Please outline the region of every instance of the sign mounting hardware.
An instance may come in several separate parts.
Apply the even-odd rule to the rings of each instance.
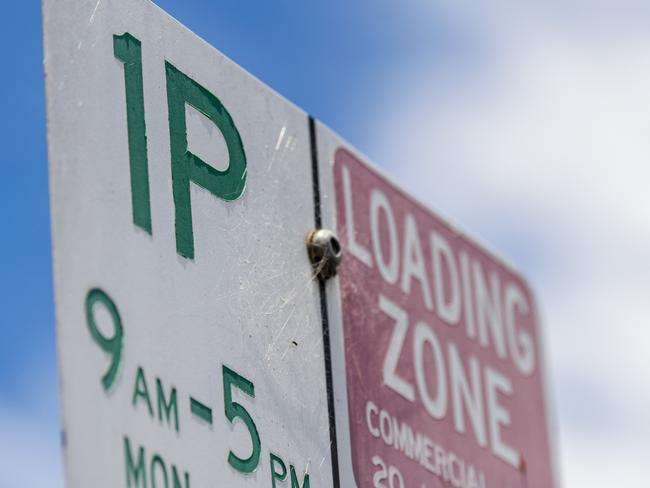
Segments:
[[[333,277],[337,274],[337,269],[343,257],[343,250],[340,242],[336,235],[331,230],[325,229],[317,229],[310,232],[307,237],[307,247],[310,260],[314,269],[315,275],[321,279],[327,280]]]

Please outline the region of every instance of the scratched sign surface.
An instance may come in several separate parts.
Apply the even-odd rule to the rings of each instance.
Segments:
[[[147,0],[44,0],[44,33],[55,292],[67,487],[184,488],[196,487],[339,488],[503,488],[508,487],[549,488],[554,486],[543,391],[543,358],[533,296],[518,274],[405,195],[366,163],[344,140],[259,82]],[[304,244],[309,231],[320,225],[338,232],[345,252],[339,274],[325,282],[316,278]]]
[[[307,115],[253,78],[148,1],[45,0],[44,7],[51,191],[59,355],[62,390],[67,487],[191,487],[328,486],[333,484],[319,297],[304,244],[305,235],[315,226]]]
[[[335,377],[336,411],[339,434],[339,451],[347,454],[341,469],[350,481],[360,487],[423,488],[446,487],[479,488],[527,487],[548,488],[555,486],[545,400],[544,369],[540,332],[532,292],[518,273],[397,188],[336,135],[322,128],[320,133],[321,159],[329,164],[322,171],[326,197],[332,206],[324,221],[336,228],[346,254],[339,271],[339,282],[331,284],[330,326],[333,333],[333,360],[344,364]]]

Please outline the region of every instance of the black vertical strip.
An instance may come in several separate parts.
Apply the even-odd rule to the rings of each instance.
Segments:
[[[313,117],[309,116],[309,124],[310,144],[312,171],[313,189],[314,207],[315,227],[318,229],[322,228],[321,206],[318,159],[317,144],[315,122]]]
[[[331,450],[333,483],[334,488],[340,488],[340,482],[335,413],[333,383],[329,326],[328,308],[325,281],[319,277],[318,279],[323,336],[326,383],[328,403],[330,446]],[[314,118],[309,116],[309,126],[312,170],[315,226],[317,230],[322,228],[321,203],[316,131]]]

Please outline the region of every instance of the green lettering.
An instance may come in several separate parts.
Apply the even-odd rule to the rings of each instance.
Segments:
[[[133,460],[130,443],[128,437],[124,436],[124,445],[126,469],[127,487],[146,488],[147,484],[145,466],[145,457],[144,448],[141,446],[138,451],[137,469],[135,466]]]
[[[272,488],[276,488],[276,481],[284,481],[287,476],[287,469],[285,464],[282,459],[278,456],[270,452],[270,463],[272,484]],[[276,471],[276,467],[282,468],[280,472]]]
[[[150,416],[153,417],[153,410],[149,394],[145,376],[142,367],[138,367],[132,400],[132,404],[135,409],[138,399],[142,398],[146,403],[148,410]]]
[[[228,201],[236,200],[243,193],[246,182],[246,158],[240,135],[229,113],[217,97],[166,61],[166,72],[170,138],[173,195],[175,210],[176,247],[179,255],[190,259],[194,259],[194,246],[191,203],[190,198],[190,182],[195,183],[219,198]],[[186,118],[185,113],[187,103],[210,119],[220,130],[226,142],[229,158],[229,165],[226,170],[220,171],[209,165],[191,152],[188,148]]]
[[[114,51],[114,56],[124,63],[124,69],[126,104],[129,153],[133,223],[152,235],[147,149],[147,142],[145,120],[141,47],[140,41],[127,32],[121,36],[113,35]]]
[[[117,307],[111,298],[102,290],[98,288],[93,288],[87,294],[85,303],[86,319],[91,334],[94,340],[102,350],[111,356],[111,363],[108,369],[102,378],[103,387],[107,392],[113,386],[120,368],[123,343],[123,328],[120,316]],[[113,335],[110,337],[105,336],[99,329],[96,323],[94,313],[94,308],[97,303],[101,303],[109,313],[111,317],[114,329]]]
[[[228,461],[231,466],[242,473],[251,473],[256,469],[259,463],[261,448],[261,439],[255,423],[246,408],[237,402],[233,402],[232,397],[232,388],[236,387],[249,396],[255,398],[254,385],[252,382],[226,366],[224,364],[222,368],[223,375],[224,397],[224,412],[228,420],[233,423],[236,418],[240,418],[244,423],[248,429],[252,443],[252,452],[248,458],[240,458],[234,452],[230,451],[228,455]]]
[[[293,465],[290,465],[291,480],[291,484],[292,488],[304,488],[310,488],[309,475],[310,474],[306,473],[303,479],[303,482],[302,487],[301,486],[299,482]]]
[[[156,381],[157,387],[157,394],[158,416],[160,422],[162,423],[164,414],[168,425],[172,425],[170,418],[173,414],[174,426],[176,431],[179,431],[177,400],[177,395],[176,388],[172,387],[169,400],[168,402],[166,401],[164,391],[161,380],[157,377]]]
[[[173,488],[183,488],[183,486],[179,477],[176,467],[172,465]],[[185,472],[184,473],[184,479],[185,481],[184,488],[190,488],[189,473]]]
[[[160,456],[156,454],[152,459],[151,464],[150,471],[151,471],[150,475],[152,484],[152,488],[158,488],[156,480],[156,469],[155,471],[156,465],[160,467],[159,471],[161,471],[163,475],[162,479],[164,480],[164,488],[168,488],[168,477],[165,464],[163,460]]]

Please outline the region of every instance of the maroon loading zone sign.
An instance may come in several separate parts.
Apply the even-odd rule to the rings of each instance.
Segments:
[[[338,231],[347,254],[340,268],[352,460],[358,487],[415,488],[454,487],[469,488],[550,488],[554,487],[545,404],[542,355],[535,304],[530,289],[518,274],[400,191],[344,149],[337,150],[334,167],[337,196]]]

